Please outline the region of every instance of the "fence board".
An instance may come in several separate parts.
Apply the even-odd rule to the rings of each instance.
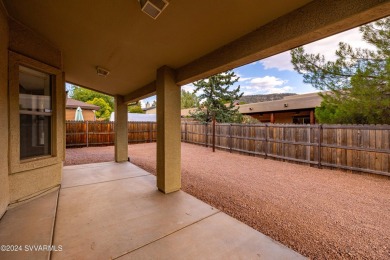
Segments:
[[[217,139],[216,144],[218,148],[236,152],[245,153],[280,159],[319,165],[344,169],[355,170],[385,175],[390,175],[390,151],[389,147],[390,133],[390,126],[384,125],[377,126],[369,125],[320,125],[290,125],[268,124],[249,125],[231,124],[218,124],[216,132]],[[188,139],[184,141],[206,145],[198,140],[191,139],[188,134]],[[212,141],[210,137],[208,144]],[[211,129],[209,124],[209,134]]]
[[[113,122],[85,121],[84,122],[72,121],[66,121],[66,147],[76,147],[109,145],[113,145],[115,141],[115,131]],[[156,123],[150,122],[128,122],[128,142],[132,143],[155,142],[157,129]]]

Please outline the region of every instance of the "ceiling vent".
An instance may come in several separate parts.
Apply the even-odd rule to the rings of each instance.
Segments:
[[[105,76],[109,75],[110,71],[106,69],[102,68],[98,66],[96,67],[97,75],[104,77],[107,77]]]
[[[139,0],[139,2],[141,6],[141,10],[152,18],[154,19],[158,19],[157,18],[167,6],[169,4],[168,1],[169,0]]]

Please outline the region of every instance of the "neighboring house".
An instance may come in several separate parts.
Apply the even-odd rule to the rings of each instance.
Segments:
[[[148,114],[132,113],[128,113],[128,122],[156,122],[156,114]],[[110,121],[115,121],[115,112],[112,112],[110,117]]]
[[[240,105],[239,109],[240,113],[254,117],[263,123],[285,123],[308,124],[315,124],[315,117],[314,112],[315,108],[320,106],[322,99],[317,93],[311,93],[307,94],[286,96],[283,99],[249,104]]]
[[[146,114],[155,114],[157,113],[156,106],[153,106],[149,107],[143,108],[143,112],[144,110]]]
[[[245,115],[249,115],[263,123],[285,123],[308,124],[315,124],[315,118],[314,111],[316,107],[320,106],[322,99],[317,93],[312,93],[299,95],[287,93],[288,94],[259,95],[249,96],[254,100],[271,100],[247,104],[239,105],[239,112]],[[190,111],[194,112],[197,108],[193,108],[189,109],[181,109],[181,116],[184,117],[190,116]],[[247,101],[250,99],[244,99]]]
[[[181,115],[182,119],[184,117],[189,117],[191,115],[191,111],[193,113],[198,109],[196,108],[187,108],[185,109],[181,109]]]
[[[95,111],[99,110],[100,108],[101,107],[95,105],[86,103],[78,100],[70,99],[72,98],[67,98],[66,103],[66,120],[75,120],[75,116],[76,110],[79,106],[82,110],[82,114],[83,114],[84,121],[94,121],[96,120]]]

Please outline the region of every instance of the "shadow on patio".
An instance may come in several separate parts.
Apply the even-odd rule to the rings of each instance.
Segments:
[[[157,191],[155,176],[129,163],[99,163],[64,167],[62,186],[60,190],[53,191],[41,197],[9,210],[0,222],[0,245],[21,245],[19,252],[0,252],[0,259],[43,259],[49,257],[53,259],[116,259],[145,258],[158,259],[233,258],[298,259],[303,257],[297,253],[201,201],[182,191],[166,195]],[[32,248],[33,245],[52,245],[56,246],[50,257],[48,250]]]

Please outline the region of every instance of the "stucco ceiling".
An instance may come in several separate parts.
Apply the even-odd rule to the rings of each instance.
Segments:
[[[71,0],[63,1],[41,0],[4,0],[5,5],[11,17],[26,25],[50,41],[63,52],[63,64],[67,81],[111,94],[125,95],[148,84],[154,80],[157,68],[166,65],[177,69],[255,30],[265,24],[306,4],[310,0],[287,0],[271,1],[249,0],[171,0],[169,5],[156,21],[142,13],[137,0],[116,0],[112,1],[102,0]],[[96,75],[96,65],[108,69],[112,73],[106,78]]]
[[[204,77],[255,61],[386,16],[390,15],[390,0],[279,0],[275,1],[255,0],[171,0],[169,5],[155,21],[142,12],[137,0],[0,0],[4,2],[9,15],[45,38],[62,51],[66,81],[114,95],[123,95],[126,103],[148,95],[156,90],[155,80],[157,69],[166,65],[176,70],[176,83],[182,85]],[[111,73],[106,78],[96,75],[96,65],[108,69]]]

